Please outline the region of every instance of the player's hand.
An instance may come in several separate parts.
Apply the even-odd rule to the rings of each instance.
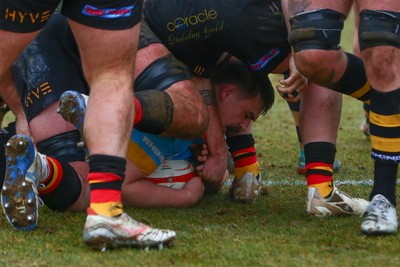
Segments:
[[[197,166],[196,167],[196,172],[204,181],[208,182],[217,183],[223,180],[227,167],[227,154],[226,152],[225,156],[219,155],[220,156],[213,155],[209,155],[205,161],[201,164]]]
[[[209,153],[208,151],[207,144],[203,143],[204,144],[193,143],[190,148],[195,156],[196,160],[196,165],[204,164],[204,163],[206,160]]]
[[[302,93],[307,87],[308,86],[308,82],[307,78],[302,75],[297,69],[294,63],[293,58],[291,58],[290,61],[289,65],[290,69],[290,74],[288,78],[279,80],[279,85],[276,86],[276,88],[279,93],[286,101],[291,102],[295,102],[299,101]]]
[[[223,155],[225,156],[219,155],[214,155],[209,152],[207,144],[202,144],[200,145],[193,145],[192,148],[195,152],[196,158],[197,160],[195,169],[197,174],[203,179],[203,181],[214,183],[218,183],[223,180],[227,166],[227,150]]]

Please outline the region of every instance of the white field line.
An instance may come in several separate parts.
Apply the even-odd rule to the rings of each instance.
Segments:
[[[306,181],[305,179],[303,180],[296,180],[290,181],[286,180],[270,181],[263,180],[261,181],[261,185],[268,186],[306,186]],[[373,185],[373,181],[372,179],[368,179],[363,181],[357,180],[342,180],[334,179],[334,184],[339,186],[342,185],[354,185],[367,186],[371,186]],[[229,187],[232,183],[232,179],[228,179],[225,183],[225,186]],[[400,185],[400,181],[396,183]]]
[[[263,180],[260,184],[267,186],[284,186],[282,185],[289,186],[306,186],[306,181],[297,180],[293,181],[282,180],[280,181],[267,181]],[[373,184],[373,180],[371,179],[366,180],[362,181],[356,180],[336,180],[338,179],[334,180],[335,185],[355,185],[368,186],[372,186]]]

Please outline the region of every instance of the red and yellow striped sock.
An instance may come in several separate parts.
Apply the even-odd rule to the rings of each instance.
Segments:
[[[259,173],[259,164],[257,160],[255,147],[253,146],[246,148],[236,151],[230,153],[234,161],[234,170],[235,178],[237,179],[241,179],[246,172],[248,172],[253,173],[256,177]]]
[[[41,195],[45,195],[50,193],[54,191],[60,183],[63,177],[63,170],[62,166],[59,161],[54,158],[48,157],[46,157],[48,165],[49,171],[49,173],[47,177],[41,181],[39,182],[45,186],[40,188],[39,187],[38,191]]]
[[[253,173],[256,177],[260,174],[259,164],[257,160],[255,145],[254,147],[255,142],[252,134],[241,134],[243,135],[232,136],[227,138],[227,142],[231,156],[234,162],[234,169],[235,179],[241,179],[246,172]]]
[[[91,172],[88,176],[88,181],[90,185],[91,192],[90,193],[90,211],[100,215],[112,217],[118,216],[123,213],[123,208],[122,204],[121,195],[122,177],[112,173],[95,172]]]
[[[333,164],[330,164],[322,162],[314,162],[306,164],[306,169],[307,187],[316,187],[321,196],[325,198],[329,196],[333,190]]]

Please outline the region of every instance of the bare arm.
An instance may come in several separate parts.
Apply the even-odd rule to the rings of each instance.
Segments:
[[[289,0],[281,0],[281,3],[283,14],[288,32],[290,32],[290,25],[289,20],[290,16],[289,7]]]
[[[217,182],[223,179],[227,166],[227,147],[216,104],[215,97],[215,93],[210,80],[199,78],[194,78],[196,86],[202,95],[205,102],[206,103],[210,118],[209,126],[207,132],[206,141],[209,154],[204,164],[196,167],[196,170],[205,181],[212,182]]]
[[[128,160],[126,167],[126,176],[122,188],[122,198],[123,204],[127,206],[140,207],[189,207],[194,205],[202,198],[204,191],[204,185],[200,177],[194,177],[187,183],[183,189],[173,189],[165,186],[157,185],[145,177],[148,176],[144,173],[132,162]]]
[[[20,97],[17,92],[11,70],[11,66],[26,47],[33,39],[39,31],[28,33],[19,33],[4,31],[1,32],[0,53],[1,62],[0,65],[0,95],[16,117],[16,131],[19,133],[30,135],[27,121],[20,101]]]
[[[308,86],[308,80],[298,71],[293,58],[293,52],[289,60],[289,69],[290,73],[288,78],[279,80],[279,84],[276,88],[279,93],[283,98],[289,102],[295,102],[299,101],[302,93]],[[289,34],[291,29],[289,20],[291,15],[289,8],[289,0],[282,0],[281,3],[283,14],[288,32]]]
[[[20,97],[15,86],[11,73],[6,75],[3,85],[5,85],[0,92],[0,95],[4,101],[16,117],[16,132],[21,134],[25,134],[30,136],[29,126],[24,112],[22,106],[21,102]]]
[[[189,181],[188,181],[183,189],[173,189],[166,186],[157,185],[145,178],[140,179],[128,184],[124,183],[122,190],[123,203],[125,206],[140,207],[175,207],[179,208],[190,207],[196,204],[202,198],[204,191],[204,186],[200,177],[194,177]]]

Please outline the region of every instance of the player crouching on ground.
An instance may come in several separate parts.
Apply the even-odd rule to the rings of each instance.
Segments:
[[[184,186],[180,189],[173,188],[174,181],[165,183],[170,186],[161,186],[154,183],[154,179],[149,178],[157,167],[161,168],[165,165],[171,165],[175,161],[193,161],[193,156],[190,148],[193,142],[199,143],[199,139],[193,140],[187,140],[144,133],[134,129],[131,138],[130,146],[128,150],[126,176],[122,189],[123,201],[124,205],[139,207],[188,207],[197,203],[205,192],[214,193],[218,191],[227,179],[227,173],[216,182],[203,181],[198,175],[187,180]],[[273,104],[273,89],[271,84],[255,80],[248,70],[247,66],[239,61],[231,61],[219,66],[211,78],[216,94],[214,100],[218,109],[222,126],[224,130],[235,128],[245,129],[249,127],[250,123],[261,115],[266,113]],[[69,118],[83,117],[85,101],[80,93],[67,92],[61,97],[60,106],[64,117]],[[207,158],[207,147],[203,143],[202,151],[196,159],[202,165]],[[79,116],[65,114],[66,109],[80,111]],[[78,122],[77,127],[82,127]],[[197,166],[197,170],[202,168]]]

